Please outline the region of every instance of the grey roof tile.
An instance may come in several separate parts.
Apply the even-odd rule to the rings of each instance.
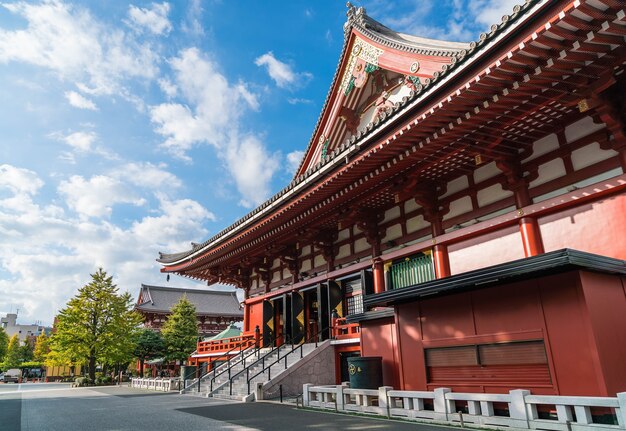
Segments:
[[[195,305],[197,314],[200,315],[212,315],[242,317],[244,312],[240,307],[235,291],[226,291],[228,292],[193,289],[188,289],[172,287],[154,286],[142,284],[138,299],[143,298],[142,302],[136,304],[135,308],[141,311],[150,312],[169,312],[173,306],[177,303],[185,293],[188,300]]]

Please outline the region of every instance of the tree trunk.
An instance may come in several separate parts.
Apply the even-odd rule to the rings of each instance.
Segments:
[[[91,350],[89,358],[89,377],[92,382],[96,381],[95,380],[96,359],[95,352],[94,350]]]
[[[144,364],[144,358],[140,358],[140,362],[139,375],[142,379],[143,378]]]

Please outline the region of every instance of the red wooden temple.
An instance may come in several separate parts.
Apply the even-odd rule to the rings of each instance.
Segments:
[[[162,271],[213,283],[233,284],[245,293],[244,331],[250,336],[257,325],[264,344],[333,338],[337,383],[345,379],[346,358],[351,355],[383,356],[383,383],[400,389],[425,390],[443,386],[467,392],[502,392],[523,387],[540,394],[613,396],[626,388],[626,246],[625,3],[617,0],[528,0],[472,43],[450,43],[397,33],[374,20],[362,9],[349,5],[344,43],[335,77],[304,157],[293,181],[269,200],[207,241],[175,254],[161,254]]]
[[[235,292],[212,291],[195,289],[186,289],[173,287],[155,286],[142,284],[134,309],[143,316],[145,327],[159,331],[171,312],[172,307],[184,296],[195,306],[199,337],[211,337],[228,328],[231,323],[242,322],[243,314]]]

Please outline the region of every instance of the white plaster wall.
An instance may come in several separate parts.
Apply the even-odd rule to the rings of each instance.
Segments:
[[[399,206],[395,206],[386,211],[384,215],[383,223],[397,218],[400,217],[400,208]]]
[[[445,220],[452,218],[472,210],[472,204],[470,196],[465,196],[461,198],[451,202],[449,206],[449,212],[442,218]]]
[[[476,169],[473,174],[474,176],[474,183],[478,183],[498,175],[501,173],[495,164],[495,162],[491,162]]]
[[[416,203],[414,199],[411,198],[404,202],[405,208],[405,213],[407,213],[411,211],[413,211],[420,208],[420,206]]]
[[[346,257],[350,255],[350,246],[349,244],[345,244],[341,246],[340,245],[336,259],[340,259]]]
[[[311,260],[309,259],[305,259],[304,261],[303,259],[301,266],[300,271],[303,272],[309,271],[311,268]]]
[[[428,227],[430,224],[424,220],[424,219],[422,215],[418,215],[418,216],[411,218],[407,220],[407,233],[412,233],[421,229]]]
[[[452,275],[456,275],[469,271],[485,267],[485,262],[489,262],[489,266],[524,258],[523,246],[518,227],[515,226],[511,228],[503,231],[499,231],[486,236],[450,245],[449,250],[450,266]]]
[[[571,159],[574,169],[578,170],[594,164],[612,157],[619,153],[611,149],[607,150],[601,149],[599,143],[595,142],[591,144],[580,148],[572,152]]]
[[[595,124],[592,118],[588,116],[570,125],[565,128],[565,134],[567,142],[572,142],[576,140],[586,136],[596,131],[604,128],[606,126],[602,123]]]
[[[557,158],[539,166],[538,171],[538,176],[535,180],[530,183],[529,187],[531,188],[543,184],[560,177],[564,176],[566,172],[562,159]]]
[[[550,134],[541,139],[538,140],[533,143],[533,152],[531,156],[523,161],[529,161],[549,152],[559,148],[559,143],[556,134]]]
[[[477,191],[477,200],[480,207],[483,207],[495,202],[513,195],[513,192],[508,190],[504,190],[501,184],[495,184],[482,190]]]
[[[447,183],[447,190],[445,194],[441,196],[442,199],[450,195],[465,189],[469,187],[468,177],[465,175],[457,178]]]
[[[396,224],[391,226],[386,229],[386,233],[383,239],[382,238],[382,242],[391,241],[401,237],[402,235],[402,228],[400,224]]]
[[[371,247],[370,246],[365,238],[360,238],[362,239],[356,240],[354,245],[355,253],[361,252],[362,251],[367,250]]]
[[[349,229],[344,229],[339,231],[338,234],[338,241],[344,240],[349,238],[350,236],[350,229],[348,228]]]

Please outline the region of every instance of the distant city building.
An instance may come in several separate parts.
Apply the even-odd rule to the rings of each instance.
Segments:
[[[178,302],[183,295],[196,307],[196,311],[199,335],[203,337],[213,336],[228,328],[230,324],[243,321],[243,311],[235,292],[210,291],[146,285],[142,284],[135,309],[143,315],[145,327],[160,330],[163,324],[167,319],[173,306]]]
[[[15,313],[9,313],[4,317],[0,318],[0,325],[7,334],[9,338],[17,334],[19,339],[21,342],[25,340],[29,337],[38,337],[42,332],[49,333],[51,329],[38,324],[32,324],[28,325],[22,324],[17,324],[17,319],[18,315]]]

